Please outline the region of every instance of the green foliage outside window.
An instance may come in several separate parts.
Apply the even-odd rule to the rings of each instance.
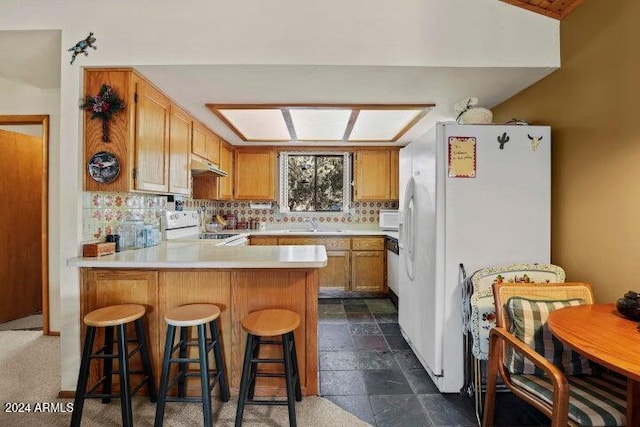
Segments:
[[[343,189],[344,157],[340,155],[288,155],[288,207],[291,212],[298,212],[343,211]]]

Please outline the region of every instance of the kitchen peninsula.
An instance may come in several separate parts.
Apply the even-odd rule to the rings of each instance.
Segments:
[[[215,303],[222,310],[220,325],[224,356],[229,374],[231,389],[239,388],[246,334],[241,327],[241,319],[253,311],[266,308],[282,308],[294,311],[300,315],[301,323],[295,334],[303,395],[316,395],[318,391],[317,327],[318,301],[318,269],[328,264],[325,247],[317,245],[297,246],[259,246],[221,247],[202,242],[175,242],[169,241],[153,247],[122,252],[97,258],[73,258],[68,265],[81,267],[80,321],[85,314],[100,307],[124,303],[143,304],[147,309],[147,321],[153,369],[158,382],[166,330],[163,314],[172,307],[192,303]],[[285,387],[281,380],[274,378],[265,378],[256,386],[256,395],[284,395]],[[190,393],[199,394],[199,382],[188,385]],[[92,373],[94,380],[98,375],[97,370]]]

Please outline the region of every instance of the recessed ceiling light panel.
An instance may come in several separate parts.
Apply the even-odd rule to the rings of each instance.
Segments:
[[[296,135],[298,140],[319,141],[338,141],[342,139],[351,114],[352,109],[302,109],[290,108],[290,112]]]
[[[287,141],[291,139],[287,126],[280,109],[220,109],[220,113],[248,140],[275,141]]]
[[[350,141],[385,141],[392,140],[415,118],[424,110],[421,109],[409,110],[411,109],[391,110],[387,109],[383,110],[369,110],[363,109],[360,112],[349,138]]]

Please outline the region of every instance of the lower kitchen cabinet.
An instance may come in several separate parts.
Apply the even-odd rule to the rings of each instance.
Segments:
[[[250,245],[278,245],[278,238],[273,236],[251,236],[250,239]]]
[[[327,251],[327,266],[319,270],[319,285],[321,289],[332,289],[346,291],[350,290],[350,251]]]
[[[327,253],[327,266],[319,270],[319,289],[341,291],[386,292],[386,253],[384,243],[384,237],[380,236],[352,237],[324,237],[290,236],[285,237],[269,236],[251,236],[251,245],[324,245]]]
[[[356,291],[379,292],[384,290],[385,278],[385,255],[384,251],[352,251],[351,255],[351,277],[352,281],[351,285],[351,289]]]
[[[131,270],[81,269],[82,279],[80,298],[81,320],[87,313],[102,307],[121,304],[138,304],[148,307],[156,306],[159,279],[157,271]],[[161,353],[154,344],[160,341],[159,330],[160,319],[157,310],[148,310],[143,321],[148,328],[148,341],[154,346],[156,351],[151,354],[153,371],[160,372],[161,366],[160,359]],[[100,378],[101,372],[98,368],[98,364],[93,363],[90,372],[90,383],[94,383]],[[133,357],[130,361],[130,371],[142,372],[142,364],[139,357]],[[96,328],[96,335],[95,340],[96,346],[104,342],[104,328]],[[129,337],[135,336],[134,325],[132,321],[128,326],[127,331]],[[132,384],[137,384],[142,378],[142,374],[133,374]],[[87,325],[81,323],[81,339],[84,340]],[[113,386],[117,391],[119,382],[118,376],[116,374],[113,378]]]

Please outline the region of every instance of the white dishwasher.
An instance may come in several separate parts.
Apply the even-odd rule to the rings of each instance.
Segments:
[[[387,235],[385,243],[387,254],[387,281],[389,289],[394,293],[396,297],[399,297],[399,248],[397,239]]]

